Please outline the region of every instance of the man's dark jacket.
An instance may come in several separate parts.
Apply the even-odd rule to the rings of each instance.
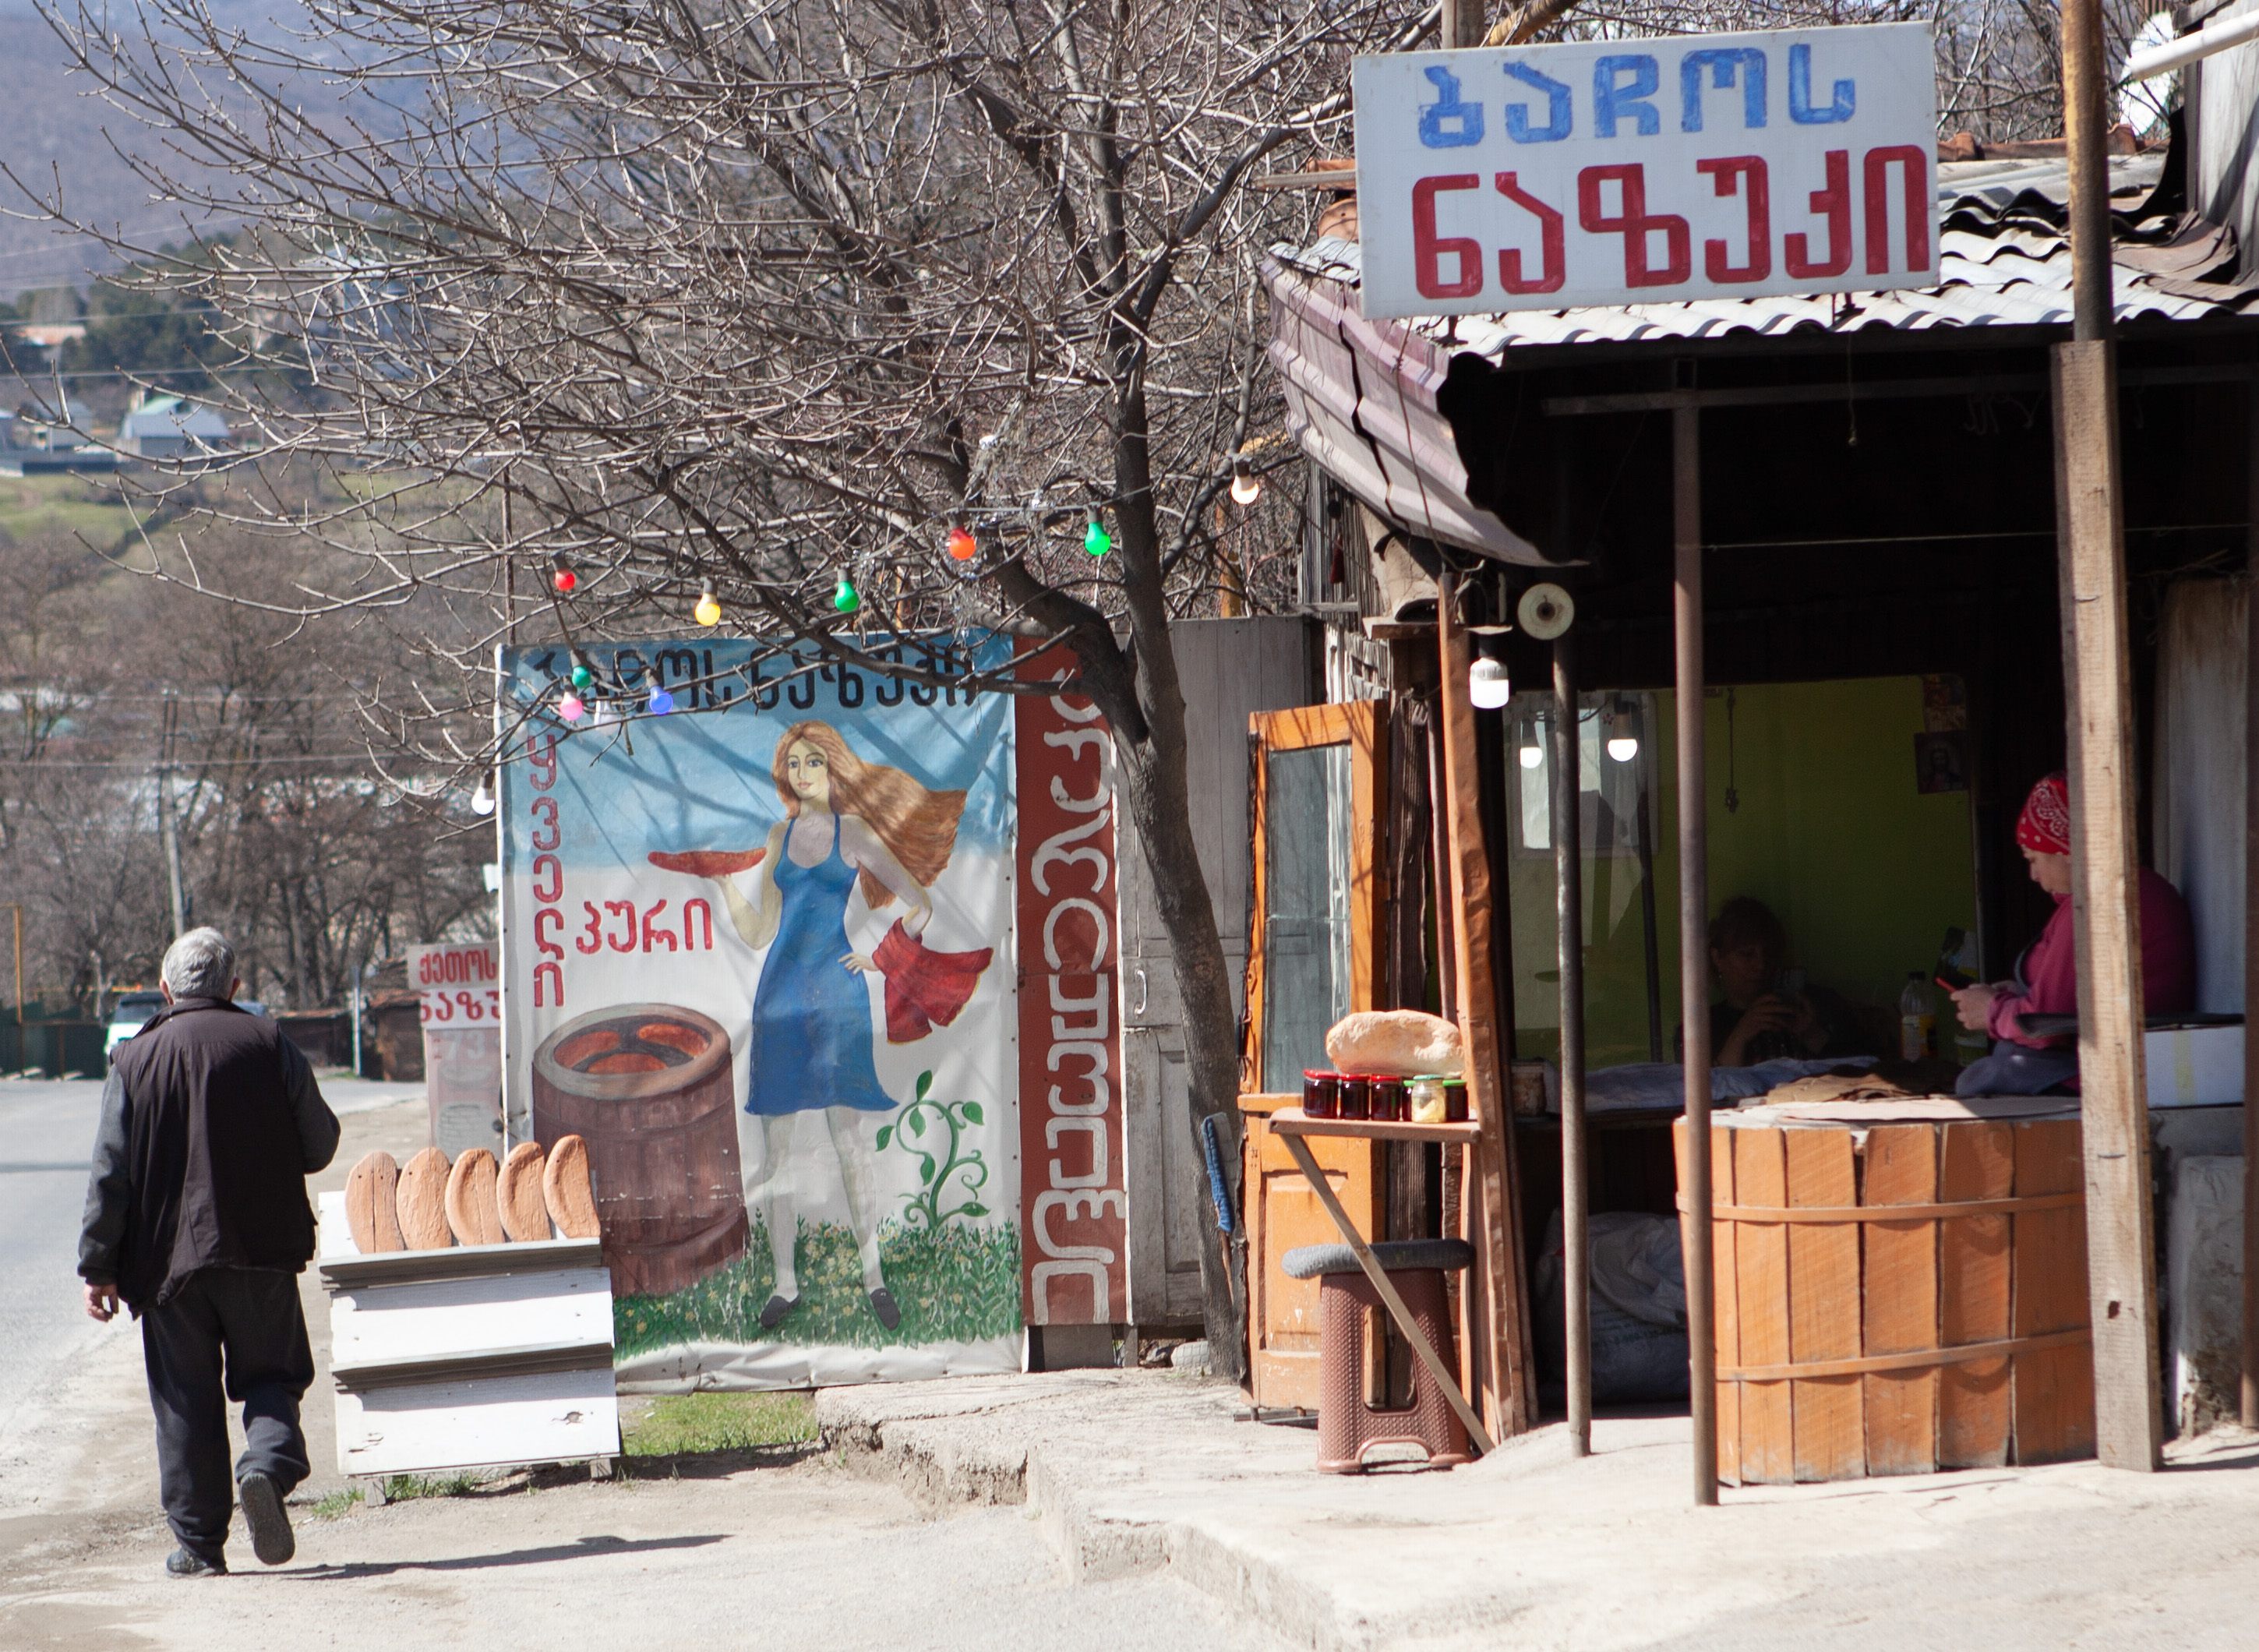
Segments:
[[[183,997],[156,1015],[115,1052],[103,1100],[81,1241],[79,1272],[89,1284],[112,1284],[135,1313],[165,1303],[191,1274],[214,1266],[301,1271],[315,1250],[315,1227],[303,1178],[327,1165],[335,1153],[340,1125],[324,1101],[306,1059],[272,1022],[218,999]]]

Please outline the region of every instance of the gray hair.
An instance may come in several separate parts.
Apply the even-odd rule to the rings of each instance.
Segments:
[[[236,977],[236,957],[232,945],[217,929],[202,926],[180,936],[167,951],[161,965],[161,979],[175,998],[229,999]]]

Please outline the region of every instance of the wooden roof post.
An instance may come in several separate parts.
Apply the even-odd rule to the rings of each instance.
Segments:
[[[1683,1239],[1687,1299],[1693,1496],[1697,1506],[1715,1506],[1719,1498],[1710,1109],[1711,1065],[1708,998],[1704,623],[1699,409],[1688,400],[1672,409],[1676,736],[1680,913],[1680,960],[1685,1127]]]
[[[1500,1439],[1523,1433],[1535,1424],[1536,1408],[1511,1115],[1510,1052],[1499,1035],[1493,947],[1493,894],[1482,822],[1475,723],[1467,680],[1471,659],[1468,635],[1454,610],[1459,590],[1456,578],[1446,571],[1438,576],[1439,693],[1444,787],[1439,807],[1446,816],[1457,1001],[1470,1098],[1480,1130],[1473,1153],[1480,1259],[1483,1405],[1490,1431]]]
[[[1550,820],[1555,855],[1559,1014],[1559,1068],[1566,1409],[1572,1455],[1582,1456],[1590,1451],[1592,1416],[1588,1189],[1585,1097],[1585,1036],[1580,822],[1580,730],[1571,632],[1553,641],[1553,711],[1550,733]]]
[[[2062,0],[2064,98],[2070,172],[2074,335],[2053,354],[2061,623],[2064,643],[2089,1285],[2092,1328],[2098,1457],[2106,1465],[2148,1471],[2161,1466],[2162,1429],[2146,1081],[2129,650],[2116,417],[2104,49],[2099,0]]]
[[[2242,1296],[2240,1421],[2246,1428],[2259,1428],[2259,1178],[2248,1170],[2259,1136],[2259,373],[2246,382],[2247,449],[2247,674],[2245,765],[2246,858],[2244,970],[2245,1030],[2243,1126],[2247,1168],[2243,1199]]]

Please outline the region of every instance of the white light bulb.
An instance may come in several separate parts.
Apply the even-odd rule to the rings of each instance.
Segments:
[[[1610,738],[1607,743],[1606,749],[1610,758],[1618,763],[1630,762],[1637,754],[1639,748],[1637,738],[1627,736],[1618,736]]]
[[[1535,770],[1540,767],[1544,760],[1542,746],[1533,744],[1520,747],[1519,757],[1521,765],[1524,769]]]
[[[1229,490],[1233,501],[1243,507],[1252,505],[1259,497],[1261,490],[1261,481],[1250,471],[1241,470],[1233,477]]]
[[[478,784],[469,802],[474,814],[481,816],[491,816],[496,808],[495,801],[483,778]]]
[[[1504,707],[1512,696],[1508,673],[1501,662],[1487,657],[1477,657],[1471,665],[1468,683],[1470,701],[1476,709],[1494,709]]]

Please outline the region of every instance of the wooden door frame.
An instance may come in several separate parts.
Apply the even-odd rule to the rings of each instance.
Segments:
[[[1350,927],[1351,942],[1348,1005],[1351,1011],[1372,1009],[1377,998],[1378,929],[1386,894],[1387,869],[1379,852],[1385,784],[1388,725],[1384,701],[1356,701],[1251,714],[1250,720],[1251,898],[1244,991],[1244,1031],[1240,1086],[1244,1094],[1263,1093],[1266,1079],[1286,1079],[1261,1071],[1267,901],[1268,757],[1272,753],[1346,744],[1351,753]],[[1272,1089],[1299,1098],[1299,1077]]]

